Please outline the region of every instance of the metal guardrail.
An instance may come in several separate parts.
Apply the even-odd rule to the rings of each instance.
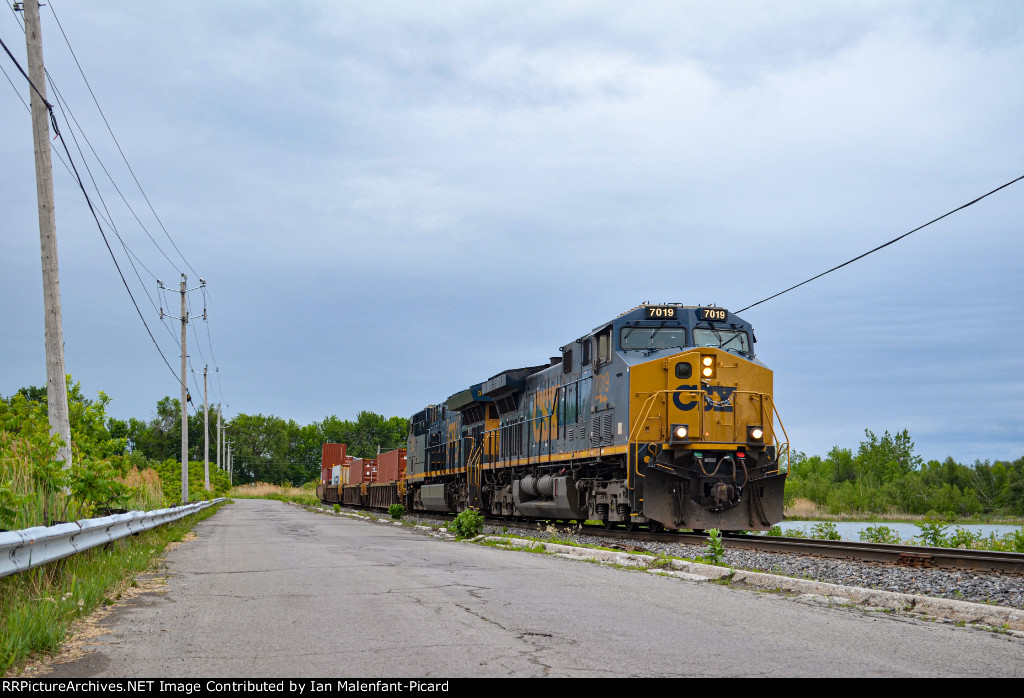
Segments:
[[[15,531],[0,532],[0,578],[66,557],[179,519],[226,500],[222,498],[192,503],[176,507],[145,512],[137,511],[45,527],[36,527]]]

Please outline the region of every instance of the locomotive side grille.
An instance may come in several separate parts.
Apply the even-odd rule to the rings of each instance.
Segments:
[[[594,417],[591,423],[590,444],[594,446],[611,443],[613,437],[612,424],[612,413],[605,413]]]

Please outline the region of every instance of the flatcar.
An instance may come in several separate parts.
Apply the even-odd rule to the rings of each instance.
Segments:
[[[783,492],[790,449],[773,400],[773,373],[755,356],[753,327],[723,307],[644,303],[568,342],[545,364],[505,370],[416,413],[411,419],[404,478],[390,485],[392,494],[372,494],[374,499],[402,502],[409,511],[456,512],[472,507],[494,518],[577,521],[598,520],[610,528],[766,530],[782,519]],[[370,499],[372,486],[363,485],[363,498]]]

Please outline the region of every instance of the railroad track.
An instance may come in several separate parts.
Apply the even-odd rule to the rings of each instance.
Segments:
[[[725,533],[723,539],[727,547],[768,552],[774,552],[914,567],[970,570],[979,572],[1024,575],[1024,553],[944,548],[802,538],[772,537],[760,535]],[[503,524],[513,528],[570,534],[579,531],[613,540],[703,545],[707,544],[708,536],[704,533],[655,532],[639,529],[629,531],[619,528],[551,522],[509,522]],[[455,516],[434,513],[422,518],[449,521]],[[502,527],[503,521],[487,520],[488,525]],[[641,552],[642,547],[626,546]]]
[[[774,537],[727,533],[722,535],[726,547],[754,550],[883,563],[914,567],[930,567],[1010,574],[1024,574],[1024,554],[994,551],[942,548],[847,541],[834,541],[817,539]],[[588,534],[605,535],[616,539],[705,545],[708,535],[693,533],[658,533],[585,527]]]

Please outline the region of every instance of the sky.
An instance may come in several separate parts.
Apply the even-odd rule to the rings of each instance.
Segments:
[[[210,366],[210,402],[223,402],[225,414],[272,414],[306,424],[332,415],[351,420],[362,410],[406,417],[502,370],[546,362],[564,344],[644,301],[743,308],[874,248],[1024,174],[1024,7],[1018,2],[772,2],[308,2],[53,2],[42,9],[45,66],[74,118],[57,116],[67,142],[107,221],[103,227],[156,345],[149,337],[75,181],[55,156],[54,171],[66,368],[87,395],[109,394],[111,416],[151,419],[162,396],[178,396],[178,321],[159,318],[159,307],[178,316],[179,294],[157,291],[157,278],[174,290],[185,272],[194,292],[188,338],[193,398],[201,406],[202,367]],[[855,450],[866,434],[908,430],[922,458],[966,462],[1024,457],[1024,311],[1022,307],[1024,182],[1020,182],[847,267],[741,313],[756,328],[758,357],[774,371],[775,401],[794,450],[822,456],[835,445]],[[0,55],[0,158],[3,172],[0,190],[0,396],[45,381],[41,272],[28,88],[5,53]],[[18,16],[0,9],[0,36],[24,65],[25,47]]]

